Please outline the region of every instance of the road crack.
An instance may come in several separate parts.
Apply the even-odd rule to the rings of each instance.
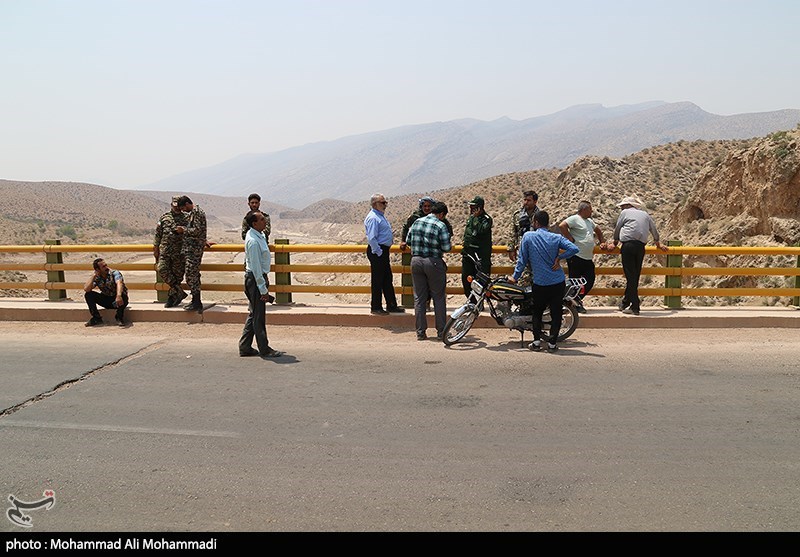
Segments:
[[[0,419],[38,402],[48,398],[78,383],[127,363],[144,355],[159,349],[167,342],[164,340],[159,340],[140,349],[117,360],[103,364],[87,371],[78,377],[66,380],[58,384],[51,389],[42,393],[36,395],[20,403],[0,411]]]

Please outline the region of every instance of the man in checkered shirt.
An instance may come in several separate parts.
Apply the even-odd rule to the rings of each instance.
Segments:
[[[433,302],[437,339],[441,339],[446,322],[446,265],[442,255],[452,249],[451,236],[443,220],[448,212],[447,205],[438,201],[427,216],[418,219],[412,224],[405,241],[412,254],[411,265],[415,307],[415,326],[418,340],[425,340],[427,336],[426,304],[430,296]]]

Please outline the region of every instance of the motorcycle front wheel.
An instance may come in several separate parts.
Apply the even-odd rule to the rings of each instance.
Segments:
[[[445,345],[449,346],[461,341],[471,328],[479,314],[474,304],[467,304],[466,306],[456,311],[448,321],[443,331],[442,338]]]
[[[564,305],[562,312],[562,321],[557,340],[558,343],[570,337],[578,327],[579,315],[574,306],[570,305]],[[543,315],[543,326],[545,333],[549,333],[550,324],[551,322],[549,311],[547,309]]]

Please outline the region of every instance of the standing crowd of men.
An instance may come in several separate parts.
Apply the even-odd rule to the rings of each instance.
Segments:
[[[621,243],[622,264],[627,284],[619,309],[625,313],[640,315],[638,288],[646,245],[651,235],[657,247],[663,250],[656,224],[636,197],[626,197],[617,205],[621,210],[611,240],[605,242],[603,232],[592,219],[593,209],[589,201],[581,200],[575,212],[550,230],[550,215],[538,206],[539,196],[534,190],[523,191],[521,207],[511,217],[511,236],[507,251],[515,266],[509,281],[533,288],[533,339],[531,350],[542,350],[546,339],[548,350],[557,350],[556,341],[561,324],[561,306],[566,286],[561,261],[566,260],[569,278],[583,277],[586,283],[579,297],[579,313],[587,312],[582,302],[595,283],[594,249],[613,250]],[[446,265],[444,255],[452,250],[453,228],[447,218],[448,206],[427,196],[420,199],[418,208],[408,217],[402,231],[400,250],[410,250],[417,340],[427,339],[427,312],[432,301],[437,339],[441,339],[446,323]],[[170,209],[159,218],[154,234],[153,251],[159,276],[169,287],[165,308],[177,307],[188,295],[182,288],[184,277],[192,299],[183,309],[203,313],[200,267],[205,249],[215,244],[207,239],[206,213],[186,195],[172,197]],[[260,209],[261,197],[255,192],[248,197],[249,210],[242,221],[241,234],[245,250],[245,273],[244,290],[250,310],[239,343],[239,356],[281,357],[284,353],[269,346],[266,330],[266,304],[275,301],[268,288],[271,257],[268,243],[271,227],[269,215]],[[385,213],[389,202],[382,193],[371,196],[371,208],[364,221],[371,275],[371,314],[378,315],[406,312],[397,302],[389,255],[395,236]],[[485,201],[480,195],[467,202],[469,209],[462,240],[462,284],[465,296],[470,297],[470,279],[479,263],[484,272],[491,274],[493,218],[485,211]],[[124,327],[124,310],[128,304],[128,293],[121,273],[108,267],[102,257],[93,261],[94,272],[84,285],[85,298],[91,317],[86,326],[103,324],[97,305],[116,310],[115,322]],[[548,307],[552,318],[549,336],[543,335],[542,315]]]
[[[534,339],[529,348],[542,351],[545,339],[549,351],[557,350],[556,341],[561,324],[562,302],[566,287],[566,276],[560,262],[566,260],[569,278],[585,278],[585,284],[577,299],[579,313],[587,313],[583,300],[595,284],[594,249],[613,250],[621,242],[622,263],[627,285],[619,310],[639,316],[640,306],[638,287],[646,242],[651,234],[658,248],[665,250],[654,222],[637,198],[627,197],[617,205],[621,210],[611,241],[605,241],[603,232],[592,218],[593,208],[588,200],[578,202],[577,211],[550,229],[550,215],[538,206],[539,196],[534,190],[523,191],[522,205],[512,215],[508,256],[516,265],[510,281],[533,289],[533,318]],[[446,265],[443,255],[452,249],[453,229],[446,217],[448,210],[446,205],[428,196],[419,199],[419,208],[409,216],[403,229],[399,244],[401,251],[410,250],[417,340],[427,339],[427,305],[433,301],[437,339],[441,339],[446,320]],[[397,306],[388,254],[393,238],[391,226],[385,214],[388,203],[384,195],[379,193],[371,197],[372,208],[364,222],[372,274],[372,314],[379,315],[404,311]],[[491,275],[493,219],[486,211],[484,198],[476,196],[468,202],[469,212],[463,234],[461,279],[464,295],[469,297],[471,289],[470,279],[479,263],[484,272]],[[542,329],[543,313],[548,307],[552,316],[550,333],[546,338]],[[381,307],[384,299],[388,309]]]

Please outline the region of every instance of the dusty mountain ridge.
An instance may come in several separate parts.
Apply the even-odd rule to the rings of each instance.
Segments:
[[[589,154],[619,158],[653,145],[682,141],[750,138],[795,126],[800,119],[800,109],[724,116],[708,113],[690,102],[651,102],[607,108],[599,104],[574,106],[552,114],[518,121],[504,117],[490,122],[466,119],[407,126],[300,146],[273,153],[243,155],[213,166],[176,175],[144,187],[162,191],[194,191],[230,196],[246,196],[254,183],[259,185],[261,194],[274,201],[297,209],[319,200],[333,198],[354,201],[366,199],[377,186],[387,195],[398,196],[414,192],[459,186],[492,176],[535,169],[567,166],[578,158]]]
[[[566,167],[503,174],[454,188],[390,197],[387,213],[395,231],[397,240],[407,217],[417,206],[419,197],[427,194],[448,203],[457,245],[461,240],[467,213],[467,201],[477,194],[485,198],[487,211],[494,219],[494,243],[501,245],[509,242],[512,219],[525,189],[539,192],[539,205],[550,213],[552,225],[573,213],[579,200],[586,199],[593,203],[596,221],[609,238],[620,210],[615,205],[626,195],[637,195],[656,220],[663,240],[680,240],[685,245],[797,245],[800,241],[800,127],[747,140],[684,141],[651,147],[619,159],[593,156],[581,157]],[[126,192],[89,184],[0,182],[2,243],[39,244],[46,238],[61,237],[64,243],[149,243],[156,218],[167,209],[168,192]],[[298,211],[272,205],[273,239],[289,235],[295,243],[365,243],[362,221],[369,208],[369,200],[353,203],[327,198]],[[734,266],[795,266],[795,257],[717,256],[687,259],[685,265],[717,267]],[[793,286],[787,277],[693,277],[690,286],[716,287]],[[237,225],[239,214],[217,218],[209,208],[231,213],[246,211],[246,200],[222,199],[206,206],[210,223]],[[320,263],[366,263],[363,254],[332,254],[320,256]],[[369,278],[358,275],[327,276],[322,282],[366,283]],[[742,303],[740,299],[689,298],[686,304]],[[622,287],[621,278],[602,277],[597,286]],[[619,265],[618,256],[597,256],[598,265]],[[494,257],[494,265],[511,264],[505,256]],[[200,203],[209,202],[202,194],[188,193]],[[778,298],[749,303],[786,303]],[[652,258],[647,265],[662,265],[661,258]],[[661,280],[645,276],[643,286]],[[18,272],[5,280],[25,280]],[[319,283],[319,277],[308,277],[309,283]],[[458,255],[449,255],[451,261],[458,262]]]

